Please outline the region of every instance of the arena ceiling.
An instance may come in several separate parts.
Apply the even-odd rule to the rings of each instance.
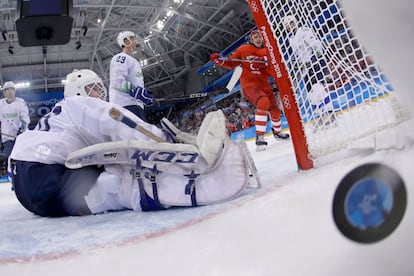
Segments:
[[[152,89],[157,97],[172,97],[183,96],[193,91],[188,90],[189,76],[207,62],[212,52],[220,52],[244,35],[255,26],[246,0],[73,0],[73,24],[69,43],[64,45],[23,47],[19,45],[15,22],[18,16],[16,10],[17,0],[0,0],[1,37],[0,38],[0,83],[11,80],[17,83],[24,82],[31,83],[27,89],[34,92],[63,90],[62,79],[74,69],[90,68],[98,73],[107,86],[109,82],[109,66],[112,56],[120,51],[116,41],[116,35],[122,30],[131,30],[140,37],[141,48],[137,55],[143,66],[146,86]]]

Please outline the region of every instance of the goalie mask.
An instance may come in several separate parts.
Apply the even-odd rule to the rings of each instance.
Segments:
[[[66,76],[66,83],[64,89],[64,96],[65,98],[73,96],[87,96],[101,99],[106,101],[107,97],[107,92],[105,87],[104,87],[102,79],[94,72],[90,70],[86,69],[76,70]]]
[[[297,28],[297,19],[292,15],[288,15],[284,17],[283,21],[283,25],[286,29],[288,32],[293,31]]]
[[[119,33],[117,37],[117,43],[119,46],[119,47],[123,48],[131,45],[132,41],[133,40],[137,41],[136,34],[131,31],[123,31]],[[129,42],[129,45],[125,45],[125,40],[126,38]]]

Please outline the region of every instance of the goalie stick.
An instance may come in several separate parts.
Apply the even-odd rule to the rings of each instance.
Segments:
[[[135,129],[148,137],[158,142],[166,142],[166,141],[157,136],[150,131],[140,126],[128,117],[123,114],[120,110],[114,107],[112,107],[109,111],[109,116],[113,119],[123,123],[128,126],[134,129]]]
[[[253,177],[254,178],[256,182],[256,186],[250,185],[249,183],[249,187],[252,188],[261,188],[262,186],[259,176],[257,172],[258,172],[253,159],[248,148],[246,143],[242,135],[240,135],[237,137],[237,141],[241,147],[247,159],[248,165],[250,172],[251,177]]]

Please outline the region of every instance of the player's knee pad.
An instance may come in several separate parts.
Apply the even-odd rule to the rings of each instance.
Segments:
[[[264,110],[268,111],[270,108],[270,101],[268,97],[261,97],[257,102],[257,109]]]

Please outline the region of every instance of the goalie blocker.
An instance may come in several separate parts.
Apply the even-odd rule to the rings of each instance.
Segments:
[[[93,185],[85,199],[92,213],[99,213],[110,210],[131,209],[137,211],[161,210],[173,206],[194,206],[214,204],[224,202],[235,198],[240,195],[247,186],[249,179],[249,170],[245,152],[238,143],[232,140],[226,135],[224,114],[220,111],[209,113],[204,120],[197,137],[187,137],[180,131],[174,128],[175,138],[185,137],[182,142],[188,141],[193,144],[165,143],[132,140],[104,143],[84,148],[69,155],[65,164],[68,168],[79,168],[92,165],[105,165],[106,171],[100,174],[95,185]],[[174,127],[169,123],[169,127]]]

